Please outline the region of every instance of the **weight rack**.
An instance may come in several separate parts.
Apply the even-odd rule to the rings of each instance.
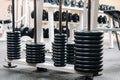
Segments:
[[[38,63],[38,64],[32,64],[32,63],[28,63],[26,64],[25,59],[14,60],[12,61],[13,63],[20,63],[20,64],[24,64],[25,65],[25,64],[30,66],[34,66],[34,67],[43,67],[43,68],[53,69],[53,70],[58,70],[58,71],[65,71],[65,72],[70,72],[70,73],[79,73],[74,70],[73,65],[67,65],[66,67],[60,68],[60,67],[55,67],[55,66],[51,65],[51,62],[53,64],[51,61],[50,62],[46,61],[46,63],[42,63],[40,64]],[[87,74],[87,75],[92,76],[93,74],[90,73],[84,73]],[[42,12],[42,9],[39,9],[39,11],[41,11]],[[43,3],[42,0],[39,1]],[[42,18],[41,18],[41,22],[42,22]],[[8,62],[12,62],[8,60]],[[35,42],[38,42],[35,40]],[[49,59],[50,59],[50,56]],[[47,57],[48,58],[48,57]]]
[[[11,32],[7,32],[7,56],[8,60],[12,61],[13,60],[20,59],[20,48],[21,50],[20,43],[20,32],[16,31],[15,30],[15,7],[14,0],[12,0],[12,14],[13,12],[12,17],[12,26],[13,30],[12,28],[13,31]],[[7,67],[5,64],[4,67],[9,68],[14,68],[17,66],[12,66],[11,62],[8,62],[8,63]]]

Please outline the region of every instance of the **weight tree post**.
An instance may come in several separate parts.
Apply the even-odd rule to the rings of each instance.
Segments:
[[[49,47],[49,52],[52,52],[52,43],[54,40],[54,18],[53,20],[54,16],[53,17],[54,12],[53,14],[54,10],[53,12],[54,9],[50,8],[50,10],[48,12],[49,25],[49,43],[48,47],[49,45],[48,49]]]
[[[36,5],[37,11],[37,16],[36,14],[37,18],[37,25],[36,23],[37,27],[37,32],[36,30],[37,34],[37,42],[40,43],[38,42],[43,42],[43,36],[42,23],[42,19],[43,9],[43,5],[44,1],[42,0],[37,0],[37,7]]]
[[[91,24],[92,28],[91,29],[93,30],[97,28],[97,23],[98,11],[99,4],[99,0],[92,0],[91,5]]]

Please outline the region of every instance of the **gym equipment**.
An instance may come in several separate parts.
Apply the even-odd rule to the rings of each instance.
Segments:
[[[109,10],[115,10],[115,6],[109,6]]]
[[[49,3],[49,0],[44,0],[44,3]]]
[[[114,11],[104,11],[105,15],[106,14],[113,19],[113,24],[115,29],[115,25],[114,21],[118,22],[119,26],[120,29],[120,11],[116,10],[112,10]],[[114,35],[115,34],[118,47],[119,51],[120,50],[120,46],[119,39],[117,31],[113,31]]]
[[[56,11],[54,14],[54,21],[59,21],[59,11]]]
[[[107,23],[107,17],[105,16],[104,15],[102,20],[104,25],[105,24]]]
[[[43,37],[45,38],[49,38],[49,28],[45,28],[47,29],[43,28]]]
[[[2,20],[0,20],[0,24],[2,24]]]
[[[43,10],[43,16],[42,20],[47,21],[48,21],[48,12],[45,10]],[[34,19],[34,11],[32,11],[31,16],[32,19]]]
[[[101,32],[95,32],[91,31],[93,32],[75,32],[75,60],[76,58],[75,65],[75,70],[83,72],[86,72],[96,74],[101,71],[102,71],[102,65],[103,67],[102,62],[102,53],[103,55],[102,50],[102,46],[103,48],[102,43],[102,37],[103,33]]]
[[[59,31],[56,27],[54,30],[54,34],[58,34],[59,32]]]
[[[76,5],[76,0],[71,0],[71,7],[75,7]]]
[[[56,4],[56,0],[49,0],[49,3],[54,4]]]
[[[71,2],[70,0],[64,0],[64,4],[65,6],[69,6]]]
[[[13,32],[7,32],[7,56],[9,60],[21,59],[20,58],[20,32],[16,31],[15,30],[15,12],[14,14],[15,10],[14,11],[15,8],[14,7],[15,3],[14,5],[14,0],[12,0],[12,6],[13,4],[12,9],[13,9],[12,20],[12,24]],[[8,22],[7,19],[6,22]]]
[[[62,12],[62,21],[66,21],[66,12]]]
[[[10,24],[12,21],[8,19],[9,20],[0,20],[0,24]]]
[[[21,59],[20,58],[20,33],[18,32],[7,32],[7,55],[9,60]]]
[[[48,21],[48,12],[45,10],[43,10],[43,19],[44,21]]]
[[[101,72],[103,70],[102,67],[103,66],[102,63],[103,62],[102,59],[103,58],[102,55],[103,54],[102,51],[103,51],[102,46],[103,48],[102,42],[103,42],[102,40],[103,36],[102,38],[103,33],[101,32],[99,32],[91,31],[91,0],[88,0],[88,31],[80,31],[82,32],[75,31],[75,41],[74,39],[75,43],[75,48],[74,46],[75,52],[75,60],[74,69],[79,72],[87,73],[91,73],[94,75],[91,77],[98,75],[100,71]]]
[[[71,22],[72,20],[72,13],[68,13],[68,22]]]
[[[26,62],[29,63],[35,64],[40,63],[44,63],[45,61],[45,44],[41,43],[37,43],[37,32],[36,34],[37,29],[36,20],[37,22],[36,16],[37,18],[36,14],[37,10],[36,12],[36,0],[34,0],[34,9],[35,13],[34,11],[35,14],[34,18],[35,16],[34,21],[34,31],[33,29],[34,35],[34,43],[32,43],[26,44]]]
[[[83,8],[84,6],[84,2],[81,0],[79,1],[77,6],[80,8]]]
[[[7,32],[7,56],[8,60],[11,60],[9,61],[13,60],[20,59],[20,32],[16,31],[15,30],[15,6],[14,8],[15,5],[14,0],[12,0],[12,30],[14,31],[10,32]],[[14,65],[16,66],[12,66],[11,62],[8,62],[8,63],[7,67],[5,64],[4,67],[7,68],[14,68],[18,66]]]
[[[75,54],[74,53],[74,48],[75,44],[73,42],[69,42],[66,44],[67,48],[66,51],[67,49],[66,61],[67,59],[67,64],[74,64],[75,59],[74,61]]]
[[[55,34],[54,42],[52,48],[53,46],[53,56],[54,66],[58,67],[62,67],[66,66],[66,56],[65,58],[66,54],[66,42],[67,38],[65,33],[64,35],[62,32],[62,0],[60,0],[60,3],[59,7],[60,5],[59,10],[59,33],[57,34]]]
[[[101,4],[99,7],[99,10],[105,11],[106,10],[115,10],[115,6],[113,6]]]
[[[28,33],[29,27],[22,27],[20,28],[21,36],[28,36]]]
[[[78,14],[76,13],[72,15],[72,18],[73,22],[78,22],[79,20],[80,19]]]
[[[28,32],[28,36],[31,38],[34,38],[34,28],[29,28]]]
[[[105,16],[100,15],[98,18],[97,22],[100,24],[103,24],[101,23],[106,24],[107,22],[107,17]]]
[[[103,19],[101,14],[98,18],[97,22],[100,24],[102,23],[102,19]]]

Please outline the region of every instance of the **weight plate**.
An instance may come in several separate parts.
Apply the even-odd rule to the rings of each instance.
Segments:
[[[103,37],[91,36],[75,36],[75,39],[78,40],[102,40],[103,38]]]
[[[8,57],[9,60],[13,60],[20,59],[20,57]]]
[[[75,63],[76,64],[89,65],[98,65],[103,63],[103,61],[88,61],[80,60],[76,60]]]
[[[44,47],[32,47],[26,46],[27,49],[38,50],[42,50],[46,48]]]
[[[64,60],[65,56],[66,55],[62,55],[54,54],[53,57],[58,58],[63,58]]]
[[[89,65],[77,64],[75,62],[75,67],[76,67],[84,69],[99,69],[103,67],[103,65]]]
[[[92,57],[98,57],[103,55],[103,53],[85,53],[79,52],[75,52],[76,57],[77,56],[81,56]]]
[[[57,43],[55,45],[55,43],[52,44],[55,46],[65,47],[66,45],[67,44],[63,44]]]
[[[95,44],[83,44],[85,45],[81,44],[78,44],[74,46],[77,48],[90,48],[91,49],[92,48],[97,49],[98,48],[100,49],[104,46],[102,45],[101,45],[97,44],[99,45]]]
[[[75,56],[76,61],[77,60],[90,61],[98,61],[102,60],[103,57],[87,57],[79,56]]]
[[[62,51],[60,52],[54,51],[53,54],[61,55],[65,55],[67,53],[63,51],[62,53]]]
[[[96,32],[94,31],[90,32],[86,31],[88,32],[84,31],[82,32],[74,32],[75,35],[82,36],[102,36],[103,34],[103,32]]]
[[[78,2],[78,7],[80,8],[84,7],[84,2],[81,0]]]
[[[76,48],[75,46],[75,51],[80,52],[85,52],[94,53],[98,53],[103,51],[103,49],[96,49],[84,48]]]
[[[74,7],[76,6],[76,1],[75,0],[71,0],[71,6]]]
[[[64,4],[65,6],[69,6],[71,2],[70,0],[64,0]]]
[[[52,46],[53,49],[65,49],[67,47],[63,46]]]
[[[32,63],[33,64],[40,63],[44,63],[45,61],[46,60],[36,61],[26,60],[27,63]]]
[[[38,44],[34,43],[28,43],[30,44],[26,44],[26,46],[37,47],[39,46],[42,47],[46,45],[42,43],[36,43]]]
[[[26,52],[37,53],[42,53],[46,51],[44,50],[32,50],[28,49],[30,50],[26,49]]]
[[[66,49],[52,49],[57,52],[63,51],[62,52],[64,51],[65,53]]]
[[[76,44],[75,45],[75,46],[86,45],[99,45],[103,43],[103,41],[101,40],[74,40]]]
[[[87,69],[77,68],[79,67],[75,68],[77,67],[73,68],[77,71],[81,72],[92,73],[100,72],[104,69]]]
[[[34,38],[34,28],[29,28],[28,32],[28,36],[31,38]]]
[[[75,13],[75,14],[72,15],[72,18],[73,22],[78,22],[79,20],[79,15]]]

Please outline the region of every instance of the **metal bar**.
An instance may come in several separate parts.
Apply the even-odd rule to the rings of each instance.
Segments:
[[[88,0],[88,31],[92,30],[91,29],[91,0]]]
[[[66,25],[67,37],[67,41],[68,39],[68,9],[66,12]]]
[[[44,0],[35,0],[37,1],[36,4],[37,2],[36,6],[37,10],[36,8],[37,13],[36,17],[37,15],[37,25],[36,23],[37,29],[37,33],[36,31],[37,37],[36,35],[37,39],[37,43],[44,42],[43,39],[43,31],[42,22],[42,18],[43,14],[42,16],[43,12],[43,6]],[[51,19],[50,17],[49,19]]]
[[[119,37],[118,37],[117,31],[114,31],[116,38],[118,49],[120,50],[120,43],[119,43]],[[113,20],[113,25],[115,29],[115,21]],[[113,18],[112,18],[113,19]]]
[[[37,18],[36,14],[37,16],[36,4],[36,0],[34,0],[34,14],[35,12],[34,17],[34,43],[37,43]]]
[[[15,0],[12,0],[12,23],[13,33],[15,30]]]
[[[114,31],[116,38],[118,48],[120,51],[120,45],[118,36],[117,31]]]
[[[61,35],[62,32],[62,0],[60,0],[59,5],[59,29]]]

